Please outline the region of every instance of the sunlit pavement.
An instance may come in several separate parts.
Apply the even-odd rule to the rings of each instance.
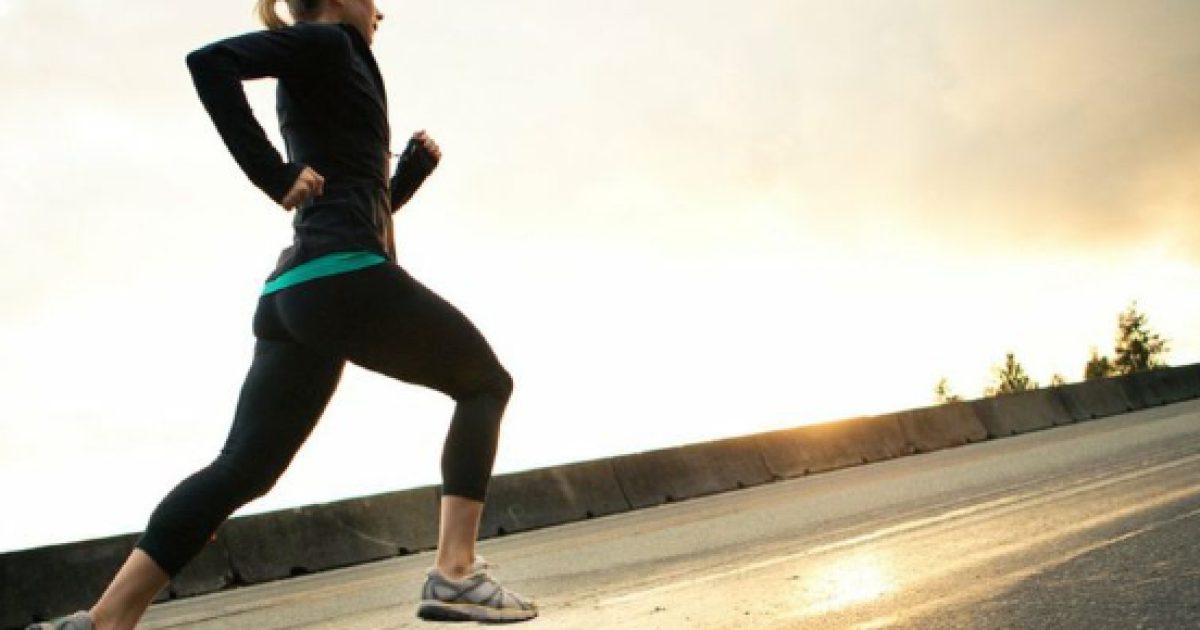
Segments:
[[[1200,628],[1200,453],[1200,400],[1098,421],[835,472],[485,541],[478,551],[499,566],[494,572],[508,587],[534,597],[542,607],[541,617],[521,627],[565,629],[740,628]],[[140,628],[423,628],[464,625],[421,622],[413,617],[421,580],[433,554],[423,554],[155,606]]]

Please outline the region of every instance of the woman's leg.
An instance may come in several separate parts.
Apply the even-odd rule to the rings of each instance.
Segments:
[[[160,591],[169,583],[170,578],[153,559],[140,549],[135,548],[97,603],[89,612],[96,630],[123,629],[133,629],[141,617]]]
[[[453,579],[458,579],[470,573],[475,556],[475,543],[477,539],[484,502],[454,495],[442,494],[440,506],[439,536],[435,564],[444,575]]]
[[[473,564],[479,523],[497,449],[501,418],[512,391],[512,380],[478,330],[462,313],[394,265],[387,264],[306,283],[280,295],[280,316],[289,333],[307,344],[345,356],[355,364],[401,380],[433,388],[454,398],[456,405],[444,444],[441,462],[443,481],[437,567],[450,577],[464,576]]]
[[[130,557],[90,613],[100,630],[133,628],[158,592],[204,547],[219,526],[237,508],[269,491],[311,432],[336,387],[344,364],[343,360],[319,354],[291,341],[258,339],[254,359],[241,392],[232,428],[224,447],[213,463],[184,480],[166,496],[150,517],[148,526]]]

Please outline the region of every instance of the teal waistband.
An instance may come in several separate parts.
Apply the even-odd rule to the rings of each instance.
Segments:
[[[332,253],[309,261],[287,271],[265,285],[261,295],[267,295],[303,282],[318,278],[357,270],[385,262],[387,258],[372,252],[357,251]]]

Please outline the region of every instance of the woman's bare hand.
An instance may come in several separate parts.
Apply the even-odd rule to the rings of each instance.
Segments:
[[[311,168],[306,166],[300,174],[291,188],[279,204],[289,211],[311,198],[323,195],[325,181],[324,177]]]

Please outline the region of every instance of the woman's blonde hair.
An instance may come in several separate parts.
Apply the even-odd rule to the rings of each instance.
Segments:
[[[269,29],[273,30],[286,27],[288,23],[283,20],[276,11],[276,3],[286,1],[289,11],[294,22],[301,22],[315,19],[322,7],[323,0],[256,0],[256,13],[261,22]]]

